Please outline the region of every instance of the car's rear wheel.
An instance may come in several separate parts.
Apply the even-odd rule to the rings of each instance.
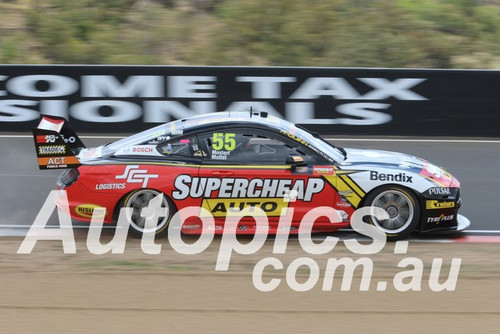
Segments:
[[[168,224],[175,210],[173,203],[164,194],[158,191],[150,189],[139,189],[127,195],[123,201],[121,207],[126,208],[131,208],[132,212],[130,222],[130,231],[137,236],[141,236],[145,231],[146,218],[152,214],[151,209],[149,206],[151,200],[160,194],[162,194],[161,207],[162,215],[157,218],[157,222],[153,230],[149,231],[154,233],[157,235],[164,231],[168,226]]]
[[[389,219],[382,220],[378,220],[374,217],[369,217],[368,222],[372,224],[387,235],[387,240],[397,240],[405,238],[415,229],[418,224],[420,213],[420,208],[417,200],[411,191],[399,186],[385,186],[377,189],[368,195],[365,202],[365,206],[372,206],[379,207],[385,210],[389,216]]]

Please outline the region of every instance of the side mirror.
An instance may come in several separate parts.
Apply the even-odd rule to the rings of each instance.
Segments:
[[[304,160],[301,156],[293,155],[291,155],[286,158],[286,164],[291,165],[299,166],[303,166],[305,165]]]
[[[311,172],[311,168],[307,166],[307,163],[305,163],[303,157],[295,155],[291,155],[286,158],[286,164],[291,166],[291,173],[294,174],[312,174]]]

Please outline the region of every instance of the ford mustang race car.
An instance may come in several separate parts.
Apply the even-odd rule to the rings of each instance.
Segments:
[[[220,112],[183,119],[164,124],[103,146],[86,148],[64,118],[43,115],[40,123],[33,133],[40,169],[66,168],[57,181],[58,189],[66,189],[71,217],[80,221],[89,221],[96,209],[105,211],[104,223],[115,223],[121,208],[132,208],[130,223],[131,231],[140,234],[144,232],[145,220],[140,211],[156,196],[162,193],[166,215],[158,218],[155,234],[165,230],[173,214],[183,208],[195,206],[207,210],[214,219],[215,233],[222,233],[225,219],[231,211],[247,208],[259,208],[267,215],[270,233],[277,233],[279,219],[283,209],[294,208],[289,233],[296,233],[304,216],[314,208],[328,206],[340,213],[342,221],[333,223],[325,217],[320,217],[313,222],[312,232],[328,232],[349,227],[351,217],[356,209],[366,206],[380,207],[387,212],[389,218],[381,220],[371,217],[367,220],[393,240],[404,238],[414,231],[421,233],[462,230],[468,227],[469,221],[457,213],[461,203],[459,181],[444,170],[422,159],[409,155],[384,151],[344,148],[333,146],[316,134],[282,119],[260,112]],[[197,234],[203,232],[199,217],[193,217],[182,225],[182,233]],[[257,229],[252,217],[244,217],[236,228],[238,234],[253,234]]]

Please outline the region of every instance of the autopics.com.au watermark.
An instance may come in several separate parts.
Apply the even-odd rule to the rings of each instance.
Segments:
[[[360,243],[356,238],[341,240],[346,248],[357,257],[328,258],[323,271],[313,257],[299,257],[290,262],[286,269],[282,261],[276,257],[264,257],[255,264],[252,274],[253,285],[257,290],[265,292],[273,291],[285,282],[291,290],[300,292],[309,291],[320,283],[322,291],[332,291],[335,273],[343,269],[340,287],[341,291],[350,291],[355,272],[361,272],[360,291],[368,291],[371,286],[374,269],[374,262],[369,256],[379,253],[386,245],[386,235],[372,225],[363,222],[363,216],[373,216],[379,220],[389,219],[388,215],[383,209],[376,207],[364,207],[355,211],[351,218],[351,227],[357,232],[369,238],[369,242]],[[266,214],[260,208],[254,207],[228,213],[225,221],[214,271],[228,271],[233,253],[245,255],[256,254],[268,240],[269,224]],[[50,193],[18,250],[18,254],[30,254],[39,240],[61,240],[64,253],[72,254],[77,252],[66,192],[62,190],[55,190]],[[215,219],[206,209],[198,207],[187,207],[176,212],[171,219],[168,228],[168,240],[173,250],[180,254],[189,255],[203,253],[211,244],[215,235]],[[124,254],[133,208],[121,208],[114,236],[110,241],[104,244],[100,241],[105,213],[99,210],[94,210],[87,237],[87,248],[92,254],[99,255],[109,253]],[[327,236],[320,242],[314,242],[312,236],[313,222],[320,217],[327,217],[332,224],[343,221],[340,213],[331,207],[318,207],[306,213],[298,229],[298,240],[302,249],[309,255],[321,255],[331,253],[341,239],[333,236]],[[400,260],[397,266],[399,270],[392,278],[392,282],[380,281],[376,283],[376,291],[385,291],[390,283],[398,291],[420,291],[423,283],[424,263],[421,259],[414,257],[407,257]],[[144,232],[141,239],[141,250],[147,254],[161,254],[162,245],[155,243],[155,229],[159,218],[165,217],[167,208],[162,207],[162,195],[158,195],[145,207],[141,210],[141,214],[145,219]],[[444,258],[433,258],[428,282],[429,288],[433,291],[455,291],[461,264],[461,258],[452,258],[447,275],[442,275]],[[282,211],[273,246],[273,255],[286,254],[293,212],[293,208]],[[181,235],[181,227],[188,217],[200,217],[202,232],[199,238],[193,243],[184,242]],[[250,216],[254,218],[256,231],[249,242],[241,243],[235,235],[241,218]],[[398,241],[394,244],[394,254],[406,254],[408,249],[408,241]],[[60,227],[48,229],[47,224],[52,214],[57,209]],[[269,279],[269,275],[276,273],[285,270],[285,280],[278,275]],[[306,280],[302,277],[306,271]]]

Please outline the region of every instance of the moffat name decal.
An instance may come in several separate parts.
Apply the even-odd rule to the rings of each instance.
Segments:
[[[174,185],[175,189],[172,193],[172,197],[177,200],[181,200],[188,197],[197,198],[201,197],[208,198],[281,198],[288,197],[293,192],[295,199],[307,202],[311,200],[314,194],[320,193],[324,187],[324,181],[320,178],[311,178],[307,180],[277,179],[264,178],[260,179],[230,178],[217,178],[195,177],[188,175],[180,175],[175,180]]]

